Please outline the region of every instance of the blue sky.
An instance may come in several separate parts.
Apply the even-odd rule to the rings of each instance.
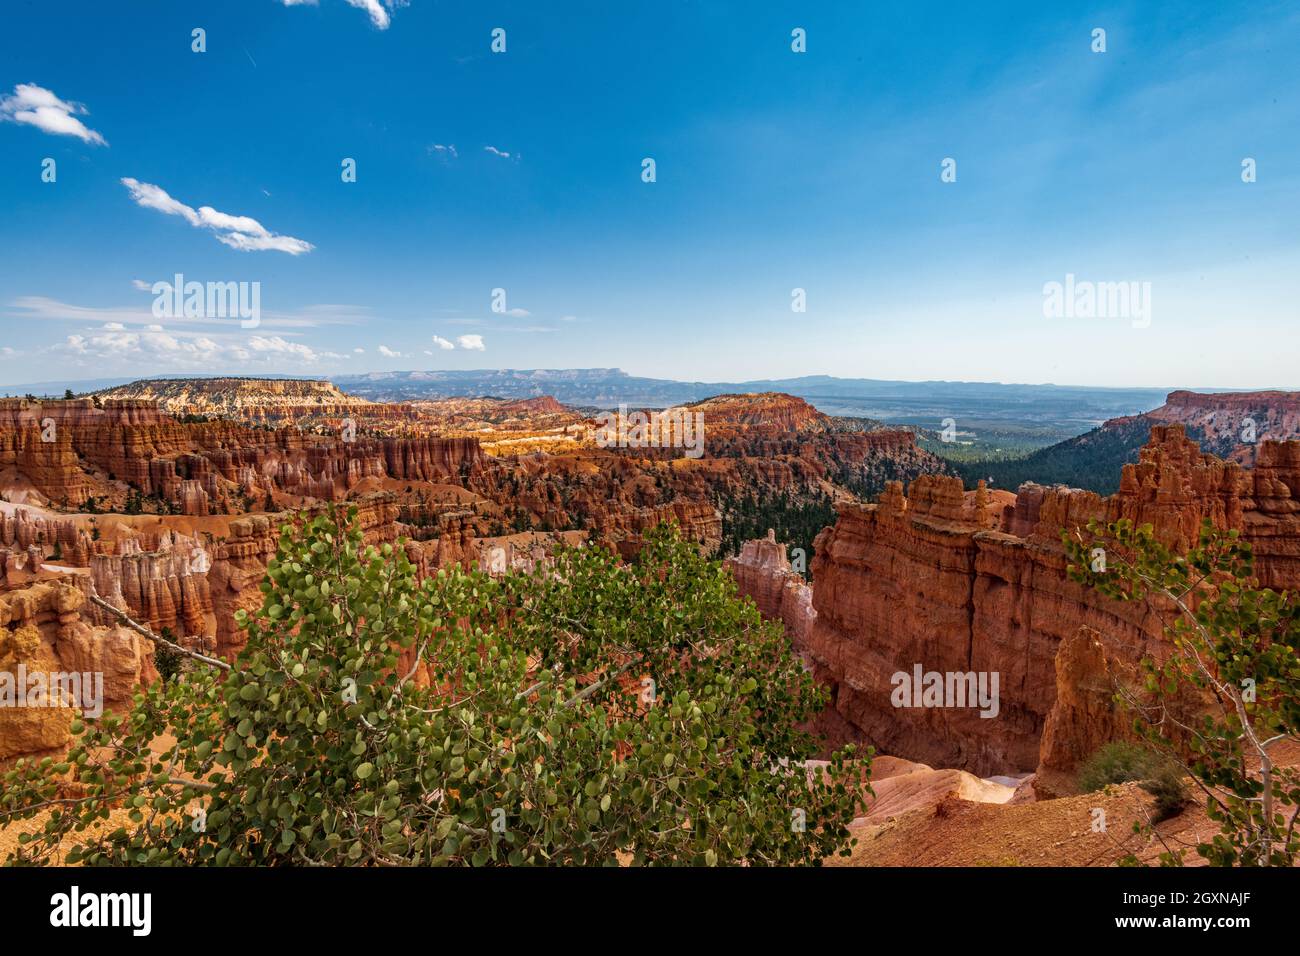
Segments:
[[[1300,293],[1300,13],[1284,4],[1109,3],[1060,13],[1053,4],[860,3],[464,4],[419,0],[389,8],[378,0],[19,3],[8,5],[0,50],[0,383],[110,376],[232,372],[305,375],[400,369],[619,366],[635,374],[716,381],[803,374],[1107,385],[1295,387]],[[151,285],[179,273],[192,282],[260,282],[261,325],[252,330],[228,318],[155,318]],[[1150,317],[1045,317],[1043,285],[1070,274],[1081,281],[1150,283]],[[793,28],[806,30],[807,53],[791,51]],[[942,160],[956,159],[956,182],[940,181]],[[807,311],[791,311],[792,289],[806,289]],[[206,53],[192,52],[193,28],[206,30]],[[657,182],[642,182],[643,158],[655,159]],[[356,182],[341,181],[343,159],[356,160]],[[1092,52],[1094,28],[1106,30],[1106,53]],[[1256,160],[1257,181],[1241,181],[1245,157]],[[496,27],[506,30],[505,53],[490,50]],[[55,160],[56,181],[42,182],[44,159]],[[499,287],[508,312],[491,310]]]

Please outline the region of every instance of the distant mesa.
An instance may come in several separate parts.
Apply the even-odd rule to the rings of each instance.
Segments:
[[[1300,438],[1300,392],[1270,391],[1206,393],[1178,390],[1169,393],[1163,405],[1141,414],[1112,418],[1090,431],[1036,451],[1023,458],[1006,461],[986,461],[957,466],[968,485],[981,478],[990,478],[996,487],[1015,488],[1024,480],[1047,484],[1064,484],[1106,494],[1117,492],[1122,467],[1138,462],[1140,451],[1155,425],[1182,425],[1189,437],[1215,456],[1250,467],[1256,464],[1260,447],[1267,440],[1283,441]]]

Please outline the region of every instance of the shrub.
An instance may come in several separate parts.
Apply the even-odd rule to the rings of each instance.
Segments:
[[[248,643],[233,669],[190,661],[183,681],[158,682],[136,696],[132,713],[73,724],[76,739],[65,762],[25,761],[0,779],[0,817],[31,818],[69,789],[80,794],[51,811],[44,829],[22,841],[11,862],[48,863],[64,848],[68,862],[97,865],[486,864],[818,864],[825,856],[850,853],[849,824],[861,808],[868,764],[846,747],[816,774],[803,769],[817,747],[801,726],[825,704],[825,693],[803,669],[778,623],[764,622],[751,603],[739,600],[731,575],[668,527],[653,531],[633,564],[595,546],[562,550],[552,568],[501,577],[453,568],[421,581],[399,545],[366,546],[351,511],[332,510],[285,525],[264,582],[262,606],[235,614]],[[112,808],[130,806],[129,824],[102,833],[86,827]]]
[[[1154,755],[1148,750],[1136,744],[1122,741],[1116,741],[1105,744],[1091,755],[1081,766],[1078,774],[1077,783],[1080,791],[1085,793],[1099,791],[1110,785],[1144,780],[1148,778],[1154,766]]]
[[[1110,785],[1137,781],[1143,790],[1155,797],[1155,812],[1153,822],[1159,822],[1179,813],[1190,799],[1182,768],[1170,758],[1134,743],[1123,741],[1116,741],[1105,744],[1091,755],[1081,766],[1077,780],[1080,791],[1085,793],[1099,791]]]

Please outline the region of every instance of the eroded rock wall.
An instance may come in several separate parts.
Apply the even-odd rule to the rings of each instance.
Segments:
[[[843,505],[836,525],[818,536],[813,567],[815,621],[807,648],[817,674],[831,685],[836,711],[886,753],[984,775],[1029,771],[1037,767],[1044,723],[1056,699],[1058,647],[1085,627],[1095,634],[1107,659],[1131,661],[1162,651],[1163,621],[1143,605],[1114,602],[1067,579],[1060,530],[1084,526],[1090,518],[1149,522],[1170,547],[1186,548],[1205,517],[1221,528],[1239,528],[1260,555],[1256,569],[1263,585],[1277,589],[1299,585],[1297,499],[1300,488],[1300,442],[1264,443],[1255,472],[1202,453],[1179,426],[1157,426],[1138,463],[1125,467],[1119,493],[1107,498],[1067,488],[1024,487],[995,524],[965,508],[958,479],[927,477],[914,481],[906,497],[900,483],[892,483],[877,505]],[[894,707],[891,697],[896,672],[911,673],[918,663],[924,672],[998,673],[1000,699],[997,717],[982,717],[975,707]],[[1078,741],[1079,750],[1105,741]]]
[[[0,593],[0,671],[12,675],[37,672],[47,676],[56,673],[99,674],[102,679],[102,707],[114,710],[126,708],[136,688],[156,680],[150,641],[131,630],[119,626],[103,627],[91,624],[80,615],[86,601],[80,589],[68,579],[39,582],[23,588]],[[77,709],[72,706],[0,706],[0,765],[22,756],[50,756],[62,753],[70,742],[69,728]]]

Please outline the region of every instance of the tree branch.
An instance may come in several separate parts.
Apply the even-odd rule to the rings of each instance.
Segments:
[[[159,636],[147,627],[137,622],[124,612],[95,595],[91,594],[87,596],[92,603],[111,614],[127,626],[154,642],[190,658],[226,671],[231,670],[231,665],[225,661],[198,653]]]

